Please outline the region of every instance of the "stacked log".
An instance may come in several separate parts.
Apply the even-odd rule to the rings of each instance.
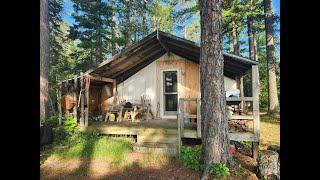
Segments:
[[[228,123],[229,128],[229,132],[246,132],[250,129],[248,129],[248,124],[247,120],[229,120]]]

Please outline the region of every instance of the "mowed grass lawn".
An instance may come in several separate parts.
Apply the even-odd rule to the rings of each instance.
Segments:
[[[276,119],[271,117],[267,115],[261,115],[260,118],[260,149],[265,149],[270,145],[279,145],[280,147],[280,119]]]

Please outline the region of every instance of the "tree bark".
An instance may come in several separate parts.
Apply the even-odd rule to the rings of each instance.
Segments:
[[[212,163],[226,163],[230,162],[231,158],[229,150],[229,143],[228,126],[226,116],[226,103],[224,87],[223,70],[222,40],[221,29],[221,0],[210,0],[212,1],[201,0],[200,3],[201,31],[201,44],[200,67],[201,93],[201,115],[202,123],[201,121],[202,133],[202,159],[204,162],[205,168],[203,173],[201,179],[209,179],[209,169]]]
[[[236,55],[240,55],[239,41],[236,22],[234,18],[233,17],[231,22],[232,28],[232,33],[231,31],[232,42],[232,53]]]
[[[257,44],[254,22],[254,18],[251,14],[247,19],[248,32],[249,50],[249,55],[250,59],[255,60],[257,60]],[[249,9],[252,13],[253,9],[253,0],[250,0],[249,3]]]
[[[49,50],[50,52],[49,45],[49,23],[48,0],[41,0],[40,3],[40,119],[46,118],[48,114],[48,99],[49,97],[48,86],[49,62]]]
[[[276,71],[275,54],[274,39],[273,18],[272,4],[272,0],[264,0],[264,8],[265,22],[266,42],[267,57],[268,81],[268,88],[269,100],[268,113],[272,115],[279,112],[279,105],[277,89],[276,76]]]
[[[112,34],[112,56],[118,53],[119,47],[118,43],[117,42],[117,38],[118,38],[120,33],[118,27],[116,23],[116,13],[115,15],[116,9],[116,4],[115,0],[112,0],[112,20],[111,18],[112,24],[111,28]]]

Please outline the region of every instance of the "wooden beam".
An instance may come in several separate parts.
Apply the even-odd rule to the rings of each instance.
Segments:
[[[112,71],[107,72],[102,75],[109,76],[110,76],[114,78],[118,76],[128,70],[135,67],[137,65],[143,63],[144,60],[145,62],[146,57],[151,56],[149,55],[154,53],[153,52],[164,50],[161,46],[162,45],[156,44],[157,45],[148,47],[147,51],[142,51],[138,56],[130,58],[127,59],[127,61],[118,66],[113,68]],[[155,60],[154,58],[153,60]]]
[[[236,132],[234,133],[229,133],[229,139],[232,140],[240,142],[245,141],[257,142],[258,140],[256,136],[252,133],[248,132],[242,133],[244,132]]]
[[[75,105],[73,109],[73,115],[77,123],[77,76],[75,76],[74,79],[74,94],[73,92],[74,96],[73,96],[75,103]]]
[[[228,97],[227,96],[226,101],[253,101],[253,97]]]
[[[112,59],[106,60],[104,61],[97,66],[97,67],[89,69],[90,70],[86,71],[86,74],[88,74],[96,70],[97,69],[102,67],[109,63],[114,61],[115,60],[125,56],[125,57],[129,56],[127,54],[135,50],[135,48],[137,48],[148,41],[149,40],[156,36],[156,33],[151,33],[151,34],[147,36],[141,40],[137,43],[133,44],[124,50],[125,51],[120,52],[111,58]]]
[[[114,104],[116,104],[117,100],[117,82],[115,78],[113,81],[113,90]]]
[[[231,118],[229,119],[234,120],[252,120],[255,118],[253,116],[247,115],[231,115]]]
[[[178,117],[177,115],[178,119],[178,147],[179,155],[180,157],[181,150],[181,146],[182,144],[181,139],[183,135],[183,131],[182,126],[184,113],[183,115],[183,105],[184,103],[182,99],[179,99],[178,106]]]
[[[120,83],[128,78],[132,75],[134,74],[151,63],[156,59],[162,56],[165,52],[166,51],[162,48],[152,53],[144,58],[145,60],[140,64],[126,71],[121,74],[119,74],[117,78],[122,77],[117,83]]]
[[[85,115],[85,120],[84,127],[88,127],[89,113],[90,102],[89,95],[90,81],[90,77],[86,76],[85,77],[85,100],[86,98],[85,102],[86,100]]]
[[[259,95],[260,91],[259,80],[259,72],[258,65],[253,65],[252,68],[252,87],[253,105],[253,119],[254,117],[253,124],[253,128],[254,134],[256,138],[256,141],[253,141],[252,144],[252,157],[255,159],[257,159],[259,149],[260,135],[260,124],[259,105]]]
[[[253,127],[254,133],[258,138],[259,140],[260,136],[260,123],[259,106],[259,94],[260,90],[259,81],[259,74],[258,65],[253,65],[252,68],[252,87],[253,105],[253,111],[254,123]]]
[[[99,81],[108,82],[109,83],[113,83],[114,79],[108,78],[103,77],[99,76],[85,75],[87,76],[92,80]]]
[[[198,138],[201,138],[201,101],[198,97],[197,99],[197,132]]]
[[[157,38],[160,44],[166,51],[168,54],[170,52],[168,46],[166,45],[164,44],[166,43],[162,42],[161,38],[158,33],[158,30],[157,32]]]
[[[83,91],[84,87],[83,89],[84,83],[84,79],[83,74],[81,71],[80,82],[81,91],[80,95],[81,93],[81,97],[80,104],[81,102],[80,113],[81,113],[80,118],[80,126],[83,127],[84,127],[84,95]]]

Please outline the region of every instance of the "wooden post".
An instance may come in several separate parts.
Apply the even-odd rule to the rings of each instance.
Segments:
[[[238,88],[240,91],[240,97],[244,97],[243,81],[243,77],[241,73],[240,75],[236,77],[237,90]],[[244,101],[241,101],[239,109],[239,114],[244,111]],[[240,111],[241,110],[243,111]]]
[[[257,139],[257,142],[253,142],[252,151],[253,149],[253,158],[256,159],[257,157],[258,152],[259,148],[258,147],[260,139],[260,124],[259,105],[259,94],[260,90],[259,83],[259,72],[258,65],[253,65],[252,68],[252,87],[253,105],[253,119],[254,117],[253,124],[253,128],[254,134]]]
[[[85,76],[85,100],[86,98],[85,102],[86,100],[85,115],[85,121],[84,126],[87,127],[88,127],[89,111],[90,103],[89,94],[90,82],[90,78],[87,76]]]
[[[113,94],[114,100],[114,104],[116,104],[117,100],[117,86],[116,79],[114,79],[113,84]]]
[[[182,144],[181,139],[181,135],[182,129],[181,131],[181,126],[183,119],[183,115],[182,111],[183,105],[183,100],[181,99],[179,99],[178,112],[177,120],[178,122],[177,121],[178,125],[178,153],[180,157],[181,150],[181,146]]]
[[[73,109],[73,115],[77,123],[77,76],[75,76],[74,79],[74,98],[73,96],[75,103],[75,105]]]
[[[62,114],[61,99],[61,93],[62,83],[58,86],[57,91],[57,100],[58,106],[59,120],[59,125],[63,124],[62,123]]]
[[[197,100],[197,134],[198,138],[201,138],[201,110],[200,112],[201,108],[201,101],[198,97]]]
[[[81,108],[80,113],[81,113],[80,118],[80,126],[83,127],[84,125],[84,97],[83,88],[84,82],[83,73],[81,72],[80,80],[81,92],[81,98],[80,96],[81,100],[80,101],[81,105],[80,110]]]

